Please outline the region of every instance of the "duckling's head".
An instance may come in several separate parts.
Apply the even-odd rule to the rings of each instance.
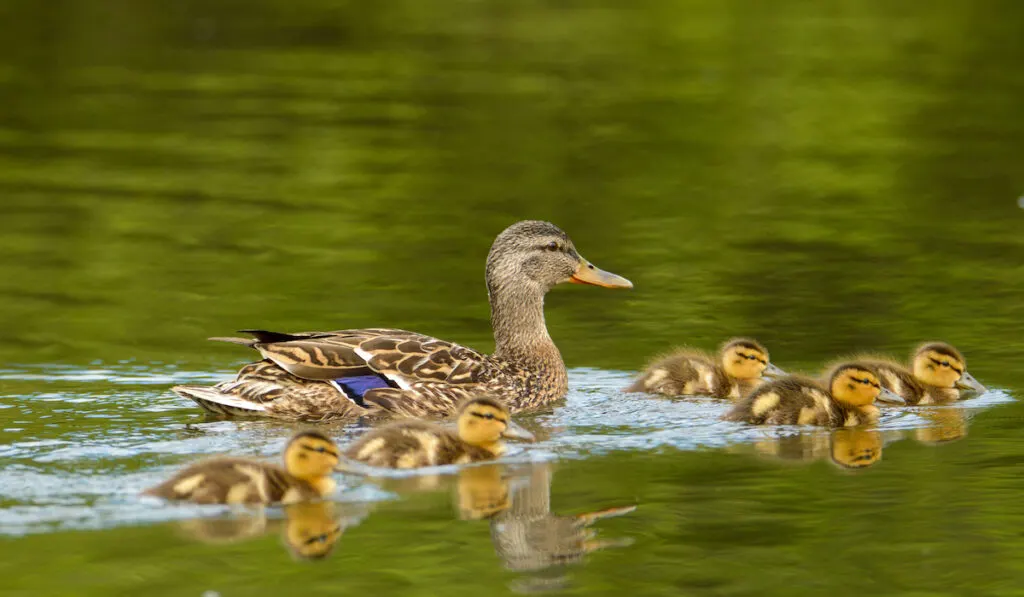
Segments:
[[[913,373],[915,377],[926,384],[942,388],[955,388],[975,391],[981,393],[985,392],[986,388],[971,376],[966,370],[966,361],[960,352],[951,345],[940,342],[930,342],[919,347],[915,352],[913,359]]]
[[[898,402],[904,402],[900,398],[882,387],[879,379],[873,370],[866,366],[855,363],[844,363],[835,368],[830,377],[830,391],[833,397],[838,401],[849,406],[858,407],[865,407],[872,404],[883,392],[886,398]]]
[[[770,364],[770,358],[767,349],[755,340],[743,338],[736,338],[725,343],[720,350],[722,365],[727,375],[733,378],[746,381],[756,380],[764,376],[779,376],[785,374],[780,369]]]
[[[483,448],[497,454],[503,453],[504,449],[500,441],[504,438],[534,441],[533,435],[511,422],[508,410],[500,400],[487,396],[479,396],[463,402],[457,413],[458,435],[466,443]]]
[[[522,221],[508,227],[494,239],[487,261],[486,275],[489,294],[510,286],[527,287],[541,293],[546,292],[559,283],[570,282],[614,288],[632,288],[632,283],[623,277],[598,269],[579,254],[567,234],[551,223],[540,221]]]
[[[307,430],[297,433],[289,442],[285,449],[284,454],[285,467],[288,473],[297,478],[308,481],[315,481],[328,476],[339,463],[339,450],[335,443],[324,435],[316,431]]]

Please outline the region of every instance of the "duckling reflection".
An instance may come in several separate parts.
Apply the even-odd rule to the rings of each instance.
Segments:
[[[831,445],[829,431],[817,431],[779,436],[766,437],[754,443],[754,450],[758,455],[778,460],[794,462],[807,462],[820,460],[828,456]]]
[[[510,505],[491,517],[491,536],[497,553],[508,569],[522,571],[540,571],[548,568],[581,562],[587,554],[603,549],[630,546],[633,540],[628,538],[607,539],[598,538],[595,529],[589,528],[601,519],[629,514],[636,509],[636,505],[609,508],[575,515],[556,515],[551,512],[550,489],[552,472],[547,464],[532,465],[523,475],[511,480],[511,492]]]
[[[832,462],[847,469],[862,469],[873,465],[881,460],[884,444],[882,434],[875,430],[850,428],[836,430],[832,433],[830,453]]]
[[[926,444],[940,444],[959,440],[967,435],[968,418],[964,410],[960,408],[948,407],[950,408],[935,408],[923,409],[916,414],[928,420],[929,425],[914,430],[913,437],[919,442]]]
[[[461,470],[456,488],[456,499],[460,518],[464,520],[474,520],[487,519],[511,507],[510,484],[501,465],[488,465],[468,468]]]
[[[878,462],[881,458],[884,441],[883,434],[876,430],[860,428],[843,428],[830,431],[820,431],[762,438],[754,444],[754,450],[758,455],[789,462],[812,462],[826,459],[844,468],[851,469],[865,468]]]
[[[369,514],[370,504],[341,504],[334,502],[324,501],[292,504],[283,508],[284,520],[270,518],[264,510],[253,510],[232,518],[205,518],[183,521],[178,524],[179,532],[190,539],[209,544],[230,544],[250,540],[280,531],[283,544],[294,559],[305,560],[323,559],[329,555],[346,529],[359,523]]]

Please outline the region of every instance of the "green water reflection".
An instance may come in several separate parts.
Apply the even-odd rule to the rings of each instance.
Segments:
[[[569,367],[635,371],[653,354],[682,343],[709,348],[731,335],[756,335],[785,369],[812,370],[838,354],[869,350],[905,355],[919,340],[944,339],[965,351],[975,377],[1014,396],[1023,391],[1024,251],[1024,151],[1024,4],[1008,0],[961,1],[926,7],[874,0],[818,5],[789,0],[760,4],[704,0],[552,3],[533,0],[350,2],[88,0],[48,2],[7,0],[0,7],[0,223],[0,362],[11,368],[133,366],[168,377],[167,383],[0,375],[2,449],[5,521],[25,522],[21,507],[113,505],[185,456],[179,448],[252,450],[289,429],[271,424],[206,423],[163,393],[180,372],[227,373],[251,355],[202,340],[246,327],[298,330],[386,325],[412,329],[490,350],[482,261],[495,234],[517,218],[547,218],[567,230],[588,260],[632,279],[635,291],[558,288],[548,299],[548,325]],[[237,523],[254,536],[233,542],[201,542],[168,519],[0,538],[0,591],[6,594],[180,595],[369,592],[387,596],[547,590],[584,594],[818,594],[1013,595],[1024,585],[1019,429],[1024,409],[1014,402],[972,414],[936,409],[845,440],[824,433],[705,449],[621,448],[558,463],[550,484],[551,511],[565,516],[636,503],[636,513],[597,522],[588,541],[622,541],[548,568],[511,566],[494,539],[495,519],[462,511],[456,487],[400,492],[401,498],[300,520],[343,520],[343,532],[326,558],[308,562],[292,555],[284,512]],[[614,402],[614,387],[600,383],[585,390]],[[841,466],[854,457],[872,466]]]

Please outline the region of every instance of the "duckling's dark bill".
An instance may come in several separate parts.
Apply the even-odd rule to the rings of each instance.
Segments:
[[[765,368],[762,373],[762,378],[772,380],[770,379],[774,379],[784,377],[788,374],[783,370],[779,367],[773,364],[769,363]]]
[[[535,436],[524,428],[513,422],[509,422],[507,427],[502,433],[502,437],[506,439],[514,439],[526,442],[535,442],[536,440]]]
[[[877,397],[876,398],[876,402],[897,405],[904,405],[908,402],[901,396],[885,388],[881,388]]]
[[[959,380],[955,384],[955,388],[980,394],[987,392],[987,387],[979,382],[969,373],[965,371]]]
[[[606,271],[602,270],[582,258],[576,271],[570,278],[570,282],[580,284],[587,284],[609,288],[632,288],[633,284],[628,279]]]

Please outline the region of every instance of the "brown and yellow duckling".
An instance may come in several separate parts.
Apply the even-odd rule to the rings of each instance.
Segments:
[[[777,377],[785,375],[783,371],[771,363],[768,351],[757,341],[744,338],[728,340],[721,348],[717,357],[704,352],[687,349],[683,349],[656,360],[625,392],[643,392],[670,396],[687,395],[706,395],[721,398],[739,398],[751,390],[766,377]]]
[[[725,416],[724,420],[771,425],[813,425],[835,427],[844,427],[876,422],[879,415],[878,408],[872,404],[880,397],[898,403],[900,398],[882,387],[879,378],[869,366],[858,363],[843,363],[834,368],[829,377],[828,388],[813,379],[796,376],[787,376],[762,385],[745,397]]]
[[[187,467],[165,482],[142,493],[170,500],[187,501],[202,504],[288,504],[317,499],[329,494],[335,489],[335,482],[329,476],[339,462],[339,449],[329,438],[315,431],[303,431],[292,437],[284,451],[284,467],[261,461],[243,458],[221,457],[205,460]]]
[[[533,435],[512,422],[507,407],[500,401],[488,396],[480,396],[463,402],[457,412],[457,430],[452,430],[431,422],[411,419],[392,423],[369,432],[345,450],[344,457],[375,467],[405,469],[467,463],[490,460],[500,456],[506,451],[502,439],[517,439],[533,441]],[[354,468],[349,472],[360,472]]]
[[[880,378],[883,387],[902,397],[908,405],[924,405],[946,403],[960,399],[965,392],[984,393],[988,389],[976,380],[966,369],[966,362],[962,354],[951,345],[940,342],[930,342],[922,345],[915,350],[909,367],[890,359],[871,357],[861,357],[858,361],[870,366],[876,371]]]

